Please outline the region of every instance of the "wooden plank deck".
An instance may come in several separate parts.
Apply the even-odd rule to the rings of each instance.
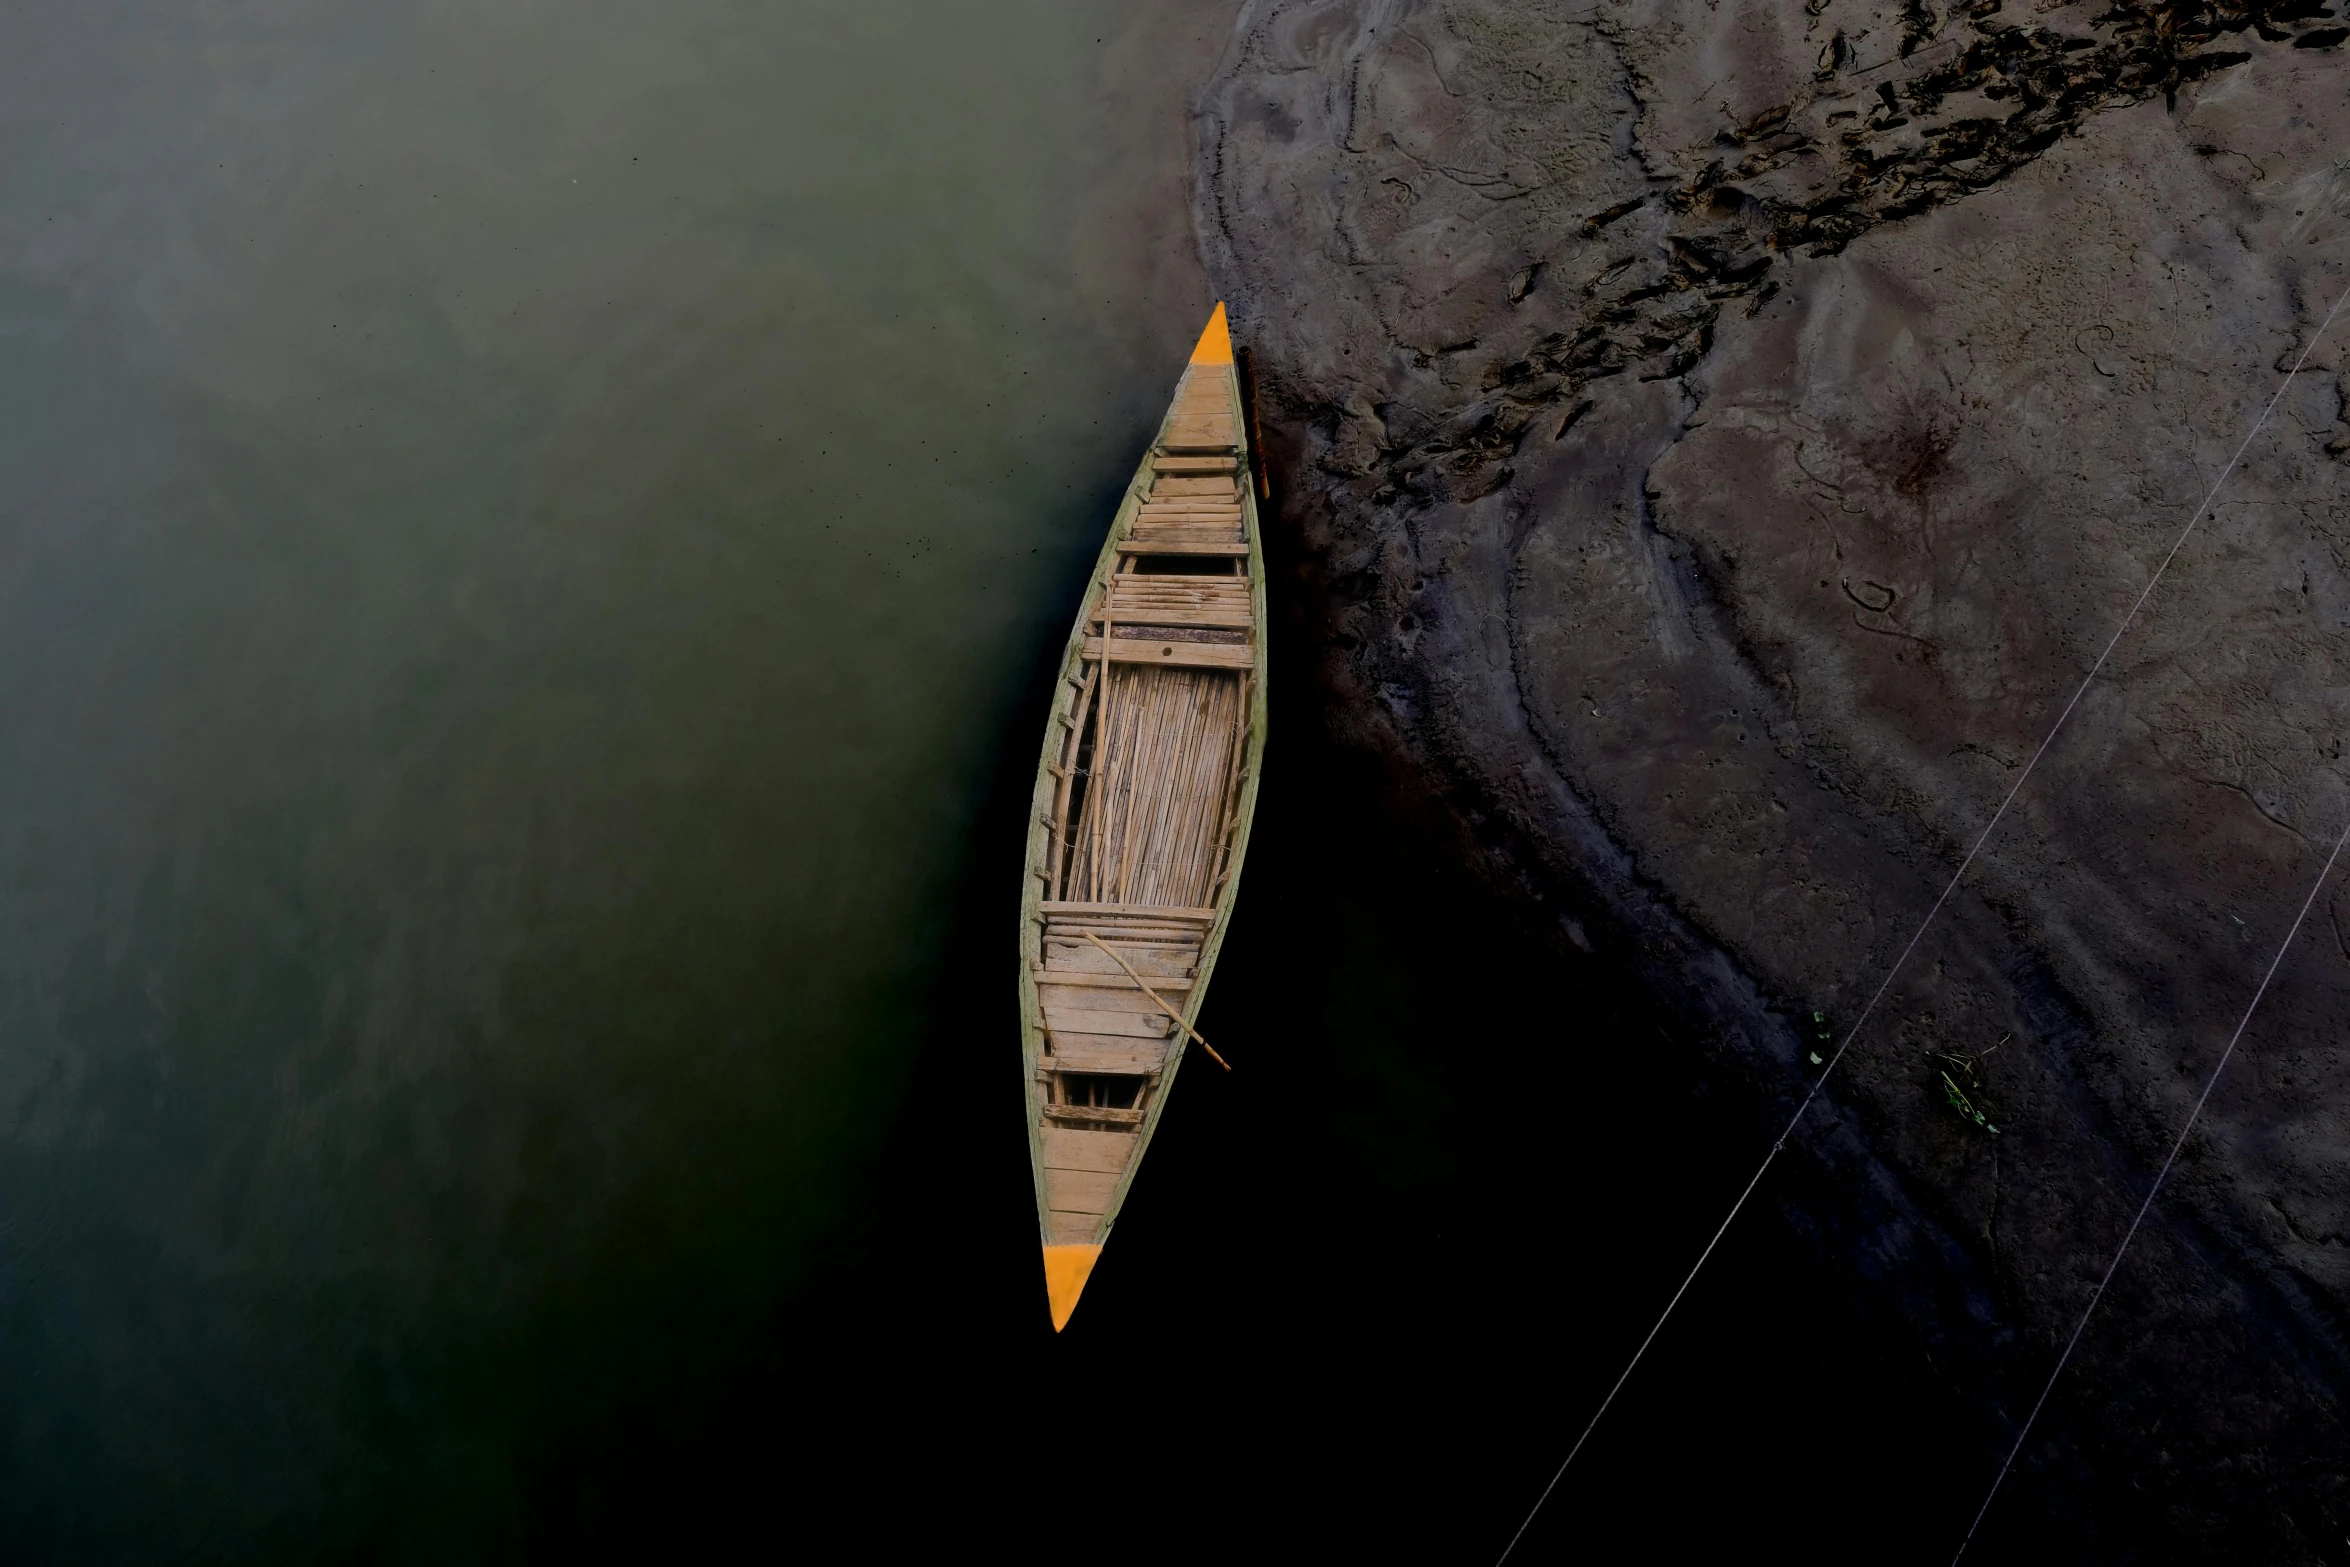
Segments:
[[[1052,1051],[1041,1062],[1043,1071],[1124,1076],[1148,1076],[1157,1072],[1166,1060],[1165,1040],[1147,1041],[1120,1036],[1060,1032],[1048,1029]]]
[[[1137,939],[1122,936],[1104,938],[1117,954],[1156,988],[1159,977],[1188,978],[1199,955],[1199,940]],[[1090,944],[1073,938],[1048,936],[1044,943],[1044,962],[1050,971],[1124,976],[1114,960]]]
[[[1116,1174],[1122,1172],[1132,1153],[1135,1141],[1131,1135],[1047,1126],[1042,1134],[1043,1161],[1046,1168],[1072,1171]]]

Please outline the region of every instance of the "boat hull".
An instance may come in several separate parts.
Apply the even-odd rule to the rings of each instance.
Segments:
[[[1247,413],[1220,306],[1114,516],[1065,648],[1032,799],[1022,904],[1019,984],[1025,1114],[1054,1327],[1064,1326],[1140,1170],[1186,1056],[1202,1049],[1195,1027],[1232,914],[1258,792],[1267,727],[1264,571]]]

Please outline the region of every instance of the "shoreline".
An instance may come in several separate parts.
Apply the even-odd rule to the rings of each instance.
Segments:
[[[1855,1012],[1998,790],[2161,521],[2133,488],[2234,444],[2237,406],[2267,395],[2277,348],[2306,336],[2324,239],[2347,231],[2321,155],[2337,67],[2311,51],[2220,38],[2165,91],[2137,77],[2134,34],[2056,13],[2027,28],[1952,20],[1908,50],[1831,7],[1762,23],[1739,67],[1697,95],[1711,34],[1639,5],[1542,33],[1529,6],[1494,0],[1409,29],[1270,6],[1203,97],[1199,232],[1260,358],[1272,452],[1303,551],[1339,727],[1447,807],[1487,876],[1680,1017],[1678,1045],[1765,1130],[1802,1089],[1806,1015]],[[2279,834],[2339,792],[2280,702],[2195,691],[2196,629],[2183,615],[2155,637],[2019,826],[2020,844],[1985,863],[1797,1152],[1820,1251],[1909,1324],[1966,1398],[1991,1463],[2077,1304],[2069,1280],[2121,1230],[2232,969],[2197,914],[2105,906],[2103,878],[2253,915],[2294,852]],[[2001,1511],[2181,1560],[2222,1547],[2314,1562],[2349,1481],[2344,1268],[2310,1240],[2333,1223],[2323,1134],[2281,1142],[2223,1102],[2193,1180],[2165,1194],[2174,1227],[2141,1243]],[[2260,732],[2259,752],[2289,759],[2260,811],[2211,812],[2191,773],[2124,719],[2162,733]],[[2027,102],[2062,124],[1984,134],[2013,72],[1953,43],[1994,35],[2070,74]],[[1986,1060],[2000,1138],[1957,1124],[1921,1066],[1935,1049]],[[2279,1004],[2271,1033],[2318,1037],[2345,1011],[2350,976],[2325,973]],[[2321,438],[2246,471],[2247,492],[2285,508],[2327,468]],[[2350,1104],[2350,1080],[2294,1057],[2298,1093],[2270,1095],[2267,1113],[2331,1116]],[[2324,552],[2322,516],[2292,513],[2244,546],[2274,571]],[[2302,665],[2324,646],[2288,625],[2263,657]],[[2134,748],[2117,822],[2097,757]],[[2259,589],[2231,581],[2208,624],[2258,613]],[[2254,663],[2238,693],[2298,685]],[[2290,1236],[2263,1209],[2310,1214]],[[2170,284],[2141,274],[2167,244]]]

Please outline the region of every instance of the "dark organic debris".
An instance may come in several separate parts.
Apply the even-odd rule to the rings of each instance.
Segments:
[[[2000,6],[1982,3],[1938,21],[1931,7],[1913,4],[1904,14],[1903,60],[1931,42],[1933,62],[1877,86],[1867,114],[1830,113],[1815,136],[1798,130],[1800,102],[1780,105],[1714,137],[1724,155],[1660,201],[1669,214],[1662,276],[1623,257],[1587,284],[1575,324],[1542,338],[1526,357],[1488,372],[1484,402],[1458,410],[1438,439],[1388,450],[1382,494],[1425,494],[1432,464],[1444,475],[1443,492],[1455,498],[1487,492],[1541,408],[1578,405],[1592,382],[1627,373],[1644,382],[1686,375],[1706,356],[1723,306],[1744,300],[1749,314],[1776,291],[1774,262],[1788,254],[1834,255],[1879,225],[1912,218],[2000,183],[2100,112],[2159,97],[2174,103],[2178,87],[2252,58],[2247,50],[2212,46],[2247,34],[2299,48],[2329,48],[2350,38],[2350,28],[2323,27],[2293,36],[2283,24],[2329,15],[2321,0],[2221,0],[2124,0],[2092,18],[2090,38],[2035,27],[1990,25]],[[1754,194],[1751,185],[1798,159],[1825,159],[1837,176],[1809,200]],[[1968,92],[2012,108],[2002,116],[1936,120],[1946,101]],[[1643,197],[1617,203],[1583,220],[1589,239],[1651,203]],[[1542,269],[1534,264],[1512,279],[1510,299],[1519,302],[1534,290]],[[1515,405],[1521,416],[1495,419],[1491,399]],[[1563,437],[1580,412],[1541,427]],[[1823,57],[1824,80],[1843,68],[1842,57]]]
[[[1946,1104],[1965,1120],[1995,1137],[2000,1129],[1990,1118],[1993,1112],[1984,1096],[1983,1059],[2009,1041],[2004,1036],[2001,1041],[1979,1055],[1963,1051],[1936,1051],[1931,1058],[1937,1064],[1936,1073]]]

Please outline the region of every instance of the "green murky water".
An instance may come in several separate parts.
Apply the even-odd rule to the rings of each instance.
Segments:
[[[503,1549],[531,1532],[517,1447],[556,1397],[636,1340],[783,1298],[895,1104],[985,780],[1137,442],[1197,321],[1133,324],[1142,284],[1114,246],[1079,252],[1120,106],[1099,89],[1103,28],[1052,4],[288,4],[56,7],[13,17],[0,63],[0,1400],[0,1534],[14,1560]]]

